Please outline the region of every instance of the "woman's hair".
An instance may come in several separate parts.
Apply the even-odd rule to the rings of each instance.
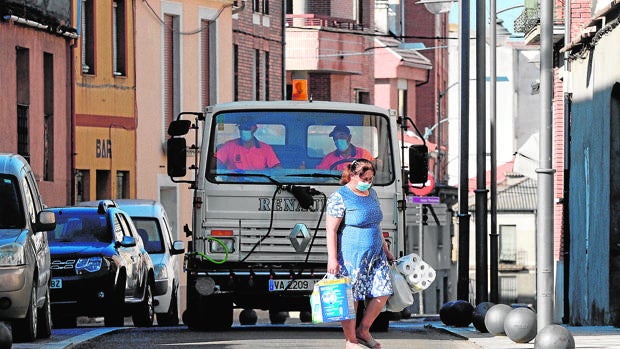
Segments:
[[[376,172],[372,162],[364,158],[360,158],[355,160],[348,164],[346,168],[343,170],[340,181],[340,184],[346,184],[350,181],[352,176],[355,175],[361,176],[368,171],[372,171],[374,176]]]

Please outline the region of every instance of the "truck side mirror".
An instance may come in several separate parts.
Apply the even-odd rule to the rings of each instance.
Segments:
[[[185,138],[179,137],[172,137],[167,140],[167,172],[170,177],[181,177],[185,176],[187,171],[186,158],[187,149],[186,142]]]
[[[180,136],[185,135],[188,133],[191,126],[191,121],[189,120],[175,120],[170,123],[168,130],[168,134],[171,136]]]
[[[424,183],[427,181],[429,168],[428,167],[428,149],[426,145],[413,145],[409,147],[409,182],[414,183]]]

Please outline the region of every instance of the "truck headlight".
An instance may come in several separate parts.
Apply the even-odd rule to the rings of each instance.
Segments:
[[[0,246],[0,265],[5,266],[12,266],[21,265],[25,264],[25,260],[24,251],[23,245],[14,242],[4,245]]]
[[[216,239],[222,242],[220,244],[219,242],[214,240],[210,240],[210,252],[213,253],[225,253],[224,246],[226,246],[226,250],[230,253],[234,252],[235,250],[235,246],[234,239],[230,238],[223,238],[219,237]]]
[[[95,272],[100,270],[102,265],[102,257],[91,257],[87,258],[79,258],[75,266],[76,275],[82,274],[85,272]]]
[[[164,280],[168,279],[168,273],[166,264],[155,264],[154,267],[155,280]]]

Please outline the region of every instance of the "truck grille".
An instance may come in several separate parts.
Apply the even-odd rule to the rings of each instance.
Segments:
[[[307,236],[299,232],[295,238],[296,243],[291,241],[291,229],[283,229],[273,228],[268,237],[261,242],[255,249],[253,254],[252,259],[262,259],[263,256],[273,259],[274,255],[287,256],[287,260],[295,260],[300,259],[299,255],[304,258],[310,247],[314,230],[307,229]],[[248,253],[263,237],[268,232],[263,229],[243,228],[240,241],[240,249],[241,253]],[[325,230],[319,230],[312,246],[310,257],[315,260],[326,260],[326,255],[327,251],[325,234]],[[306,245],[304,249],[298,251],[295,247]]]

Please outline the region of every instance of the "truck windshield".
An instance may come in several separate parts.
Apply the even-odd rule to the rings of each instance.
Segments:
[[[321,184],[338,185],[342,170],[356,158],[367,158],[374,163],[377,171],[375,176],[374,185],[388,185],[394,181],[394,164],[390,138],[389,120],[387,115],[314,110],[310,111],[292,110],[224,111],[214,115],[211,123],[207,179],[214,183],[303,184]]]

